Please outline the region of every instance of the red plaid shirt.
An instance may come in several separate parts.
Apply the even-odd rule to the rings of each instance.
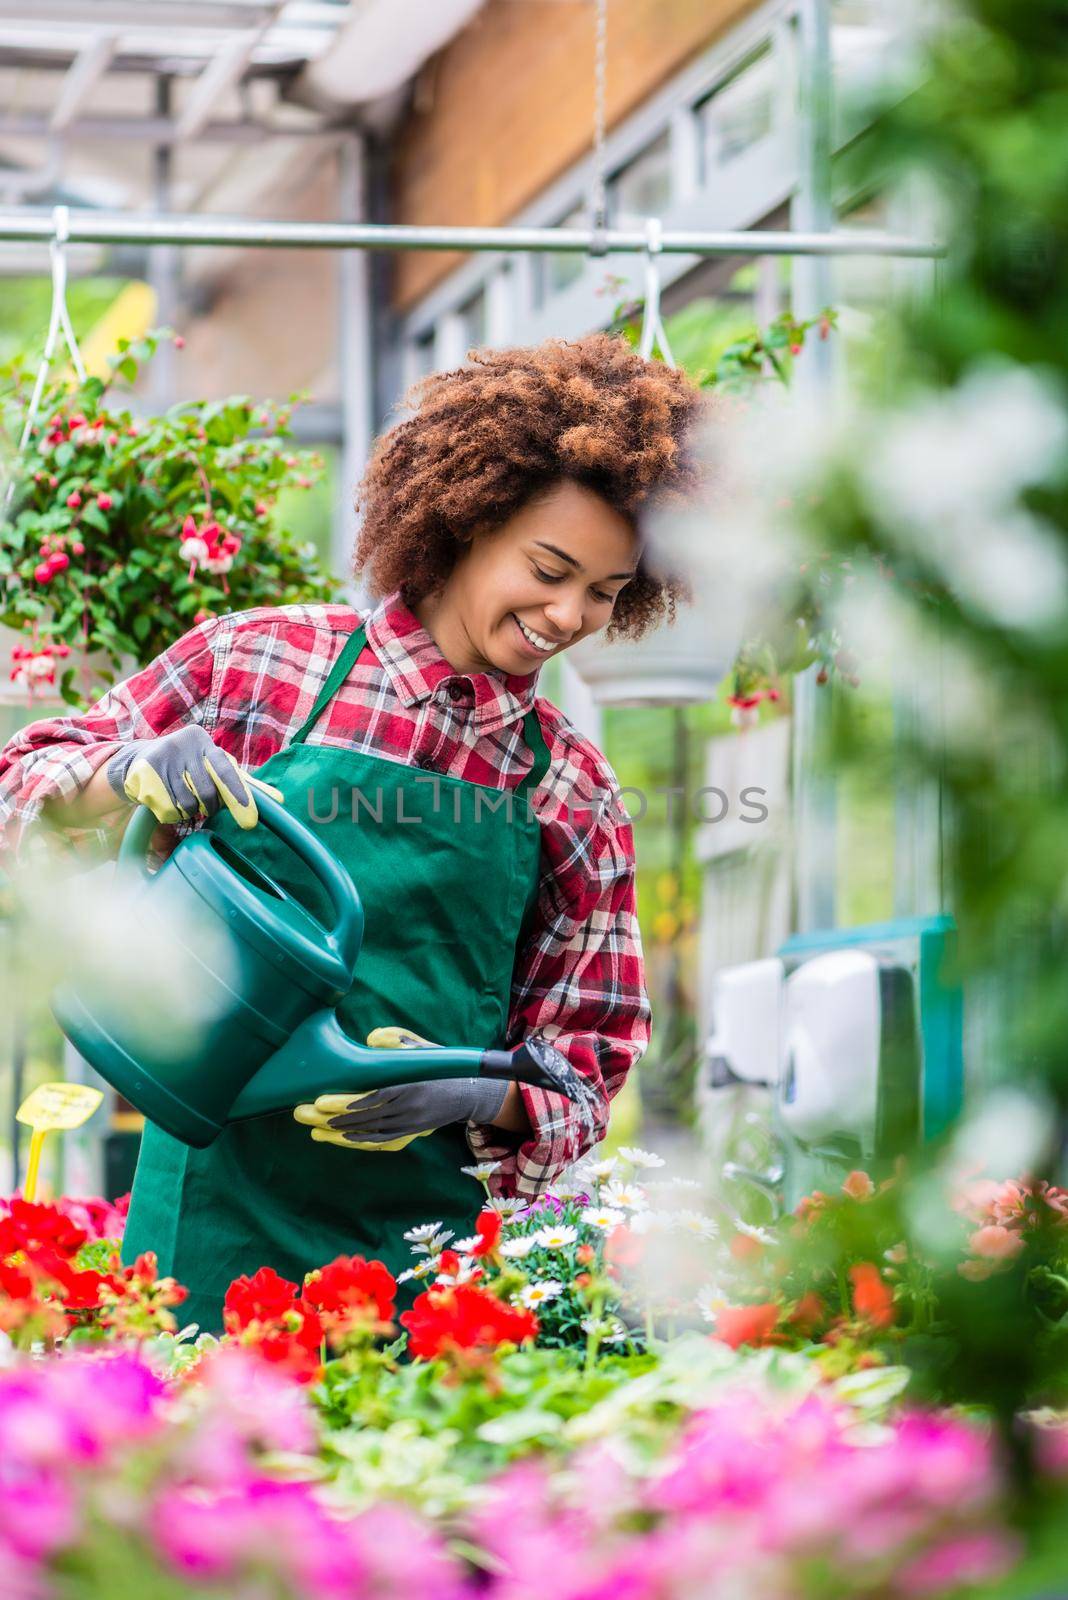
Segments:
[[[73,796],[87,783],[115,743],[162,735],[188,722],[200,723],[239,764],[254,770],[285,745],[309,714],[317,694],[351,631],[367,616],[367,648],[308,741],[351,748],[502,789],[514,787],[532,764],[521,721],[535,704],[551,761],[534,803],[542,831],[542,860],[535,926],[514,970],[509,1023],[510,1043],[536,1033],[560,1048],[596,1092],[595,1126],[585,1131],[565,1098],[526,1084],[519,1086],[532,1131],[526,1139],[469,1123],[468,1141],[477,1160],[501,1163],[490,1180],[492,1192],[533,1197],[606,1131],[609,1103],[648,1044],[650,1016],[635,898],[633,839],[614,772],[596,747],[578,733],[554,704],[535,695],[537,674],[458,673],[409,609],[395,593],[364,615],[345,605],[293,605],[228,614],[197,625],[146,667],[110,690],[83,714],[47,718],[24,728],[0,752],[0,843],[19,850],[23,832],[50,799]]]

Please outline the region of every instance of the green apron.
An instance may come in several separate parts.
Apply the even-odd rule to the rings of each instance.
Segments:
[[[351,671],[365,643],[363,626],[345,643],[306,722],[288,745],[256,771],[278,787],[296,815],[322,831],[319,836],[349,871],[364,903],[365,933],[354,984],[338,1008],[345,1029],[362,1042],[375,1026],[402,1025],[435,1042],[486,1048],[505,1047],[514,964],[533,912],[539,876],[540,826],[528,802],[547,769],[549,754],[533,707],[523,721],[534,765],[515,789],[501,790],[349,749],[305,743],[308,734]],[[181,1314],[211,1332],[221,1329],[221,1302],[232,1279],[267,1265],[299,1283],[307,1271],[346,1253],[381,1259],[395,1274],[415,1261],[402,1235],[417,1224],[437,1221],[460,1236],[470,1233],[482,1199],[482,1185],[459,1170],[473,1161],[462,1124],[446,1126],[394,1153],[343,1149],[311,1140],[310,1131],[283,1113],[229,1125],[208,1149],[189,1148],[150,1123],[145,1127],[123,1248],[126,1263],[148,1248],[157,1252],[161,1274],[172,1274],[191,1291]],[[313,911],[329,919],[320,891],[299,859],[264,826],[242,831],[224,809],[207,824]],[[410,1281],[397,1299],[408,1305],[422,1285]],[[310,1079],[303,1100],[314,1100],[317,1085]]]

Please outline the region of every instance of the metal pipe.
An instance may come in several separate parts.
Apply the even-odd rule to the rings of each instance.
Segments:
[[[588,253],[593,242],[593,231],[585,228],[470,227],[328,222],[270,221],[176,214],[164,217],[71,210],[69,237],[72,243],[303,248]],[[946,248],[933,242],[874,232],[707,231],[664,231],[660,247],[665,253],[704,256],[726,255],[843,256],[889,255],[916,258],[939,258]],[[49,241],[54,233],[51,213],[0,213],[0,241]],[[645,230],[609,230],[605,237],[608,253],[644,253],[647,247]]]

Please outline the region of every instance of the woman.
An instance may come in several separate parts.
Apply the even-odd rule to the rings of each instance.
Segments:
[[[693,472],[684,446],[701,398],[683,375],[641,358],[618,338],[596,336],[477,354],[470,366],[423,380],[413,413],[380,440],[362,485],[355,569],[378,604],[361,614],[342,604],[265,608],[206,620],[82,715],[34,723],[0,752],[0,821],[12,836],[43,810],[69,828],[140,800],[170,825],[204,820],[301,896],[312,892],[294,859],[257,820],[252,769],[316,828],[357,882],[367,919],[355,986],[341,1004],[344,1024],[360,1040],[384,1026],[442,1042],[500,1048],[536,1035],[564,1053],[592,1090],[593,1126],[564,1097],[524,1084],[433,1082],[317,1101],[288,1114],[231,1126],[208,1150],[190,1150],[149,1124],[138,1164],[124,1254],[156,1249],[162,1269],[190,1287],[189,1317],[217,1329],[228,1282],[265,1264],[294,1279],[343,1252],[379,1256],[396,1272],[408,1258],[404,1231],[428,1220],[467,1234],[482,1196],[471,1162],[492,1164],[491,1193],[531,1198],[605,1132],[610,1102],[648,1042],[649,1012],[635,909],[633,840],[612,768],[536,688],[542,663],[594,632],[635,639],[672,612],[680,586],[650,570],[638,531],[638,511],[653,491],[686,492]]]

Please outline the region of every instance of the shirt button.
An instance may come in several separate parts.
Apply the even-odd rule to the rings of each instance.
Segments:
[[[467,691],[462,685],[455,683],[451,683],[448,687],[448,695],[454,702],[467,698]]]
[[[424,769],[431,766],[431,758],[429,754],[425,752],[415,757],[415,764],[419,767]]]

